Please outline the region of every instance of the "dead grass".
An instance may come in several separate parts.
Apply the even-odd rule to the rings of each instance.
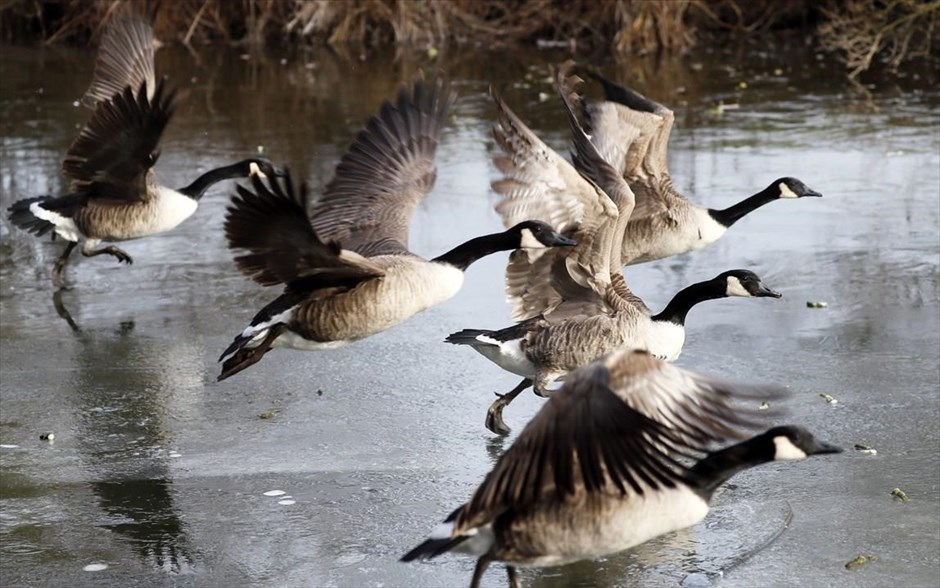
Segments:
[[[219,42],[255,47],[271,43],[322,44],[361,50],[385,47],[429,49],[452,45],[480,44],[490,46],[517,43],[569,46],[573,49],[606,50],[615,54],[686,51],[705,38],[753,35],[773,29],[788,29],[807,36],[819,33],[825,47],[844,55],[852,77],[868,68],[876,56],[883,55],[894,67],[909,57],[932,51],[940,0],[829,0],[828,5],[814,0],[311,0],[0,0],[0,34],[4,38],[39,39],[46,43],[94,43],[109,18],[122,11],[151,15],[158,38],[195,45]]]

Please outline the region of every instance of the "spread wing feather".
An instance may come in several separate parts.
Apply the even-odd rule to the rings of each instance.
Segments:
[[[82,99],[82,103],[89,108],[94,108],[103,102],[122,92],[129,86],[135,90],[144,88],[151,93],[147,96],[152,99],[156,84],[154,69],[154,40],[152,26],[145,21],[129,17],[119,17],[109,25],[101,41],[91,84]]]
[[[394,105],[387,100],[359,133],[337,167],[334,177],[327,186],[324,195],[314,203],[311,217],[314,230],[322,239],[341,241],[346,248],[366,256],[408,253],[408,230],[411,217],[418,203],[428,194],[437,177],[433,162],[441,131],[455,95],[438,79],[427,82],[420,75],[409,89],[401,89]]]
[[[136,89],[128,85],[120,92],[98,104],[89,121],[69,149],[63,163],[63,173],[72,180],[72,191],[87,194],[91,197],[121,201],[138,201],[147,197],[147,186],[152,174],[151,169],[158,157],[157,147],[163,132],[175,109],[176,92],[167,89],[162,79],[150,95],[146,80]]]
[[[259,176],[251,176],[253,190],[239,185],[226,214],[224,228],[229,247],[234,250],[248,250],[234,260],[243,273],[264,286],[283,284],[296,291],[350,284],[383,275],[383,270],[367,259],[351,251],[343,250],[337,242],[320,240],[306,216],[307,188],[304,184],[297,194],[288,173],[283,186],[276,178],[271,177],[266,185]]]

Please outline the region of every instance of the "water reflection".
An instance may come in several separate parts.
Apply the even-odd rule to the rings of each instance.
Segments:
[[[166,573],[180,574],[193,572],[202,558],[192,545],[176,501],[171,461],[179,458],[168,423],[180,400],[176,395],[201,385],[201,364],[197,350],[188,345],[171,352],[167,345],[137,334],[134,320],[123,320],[115,328],[75,330],[81,344],[74,359],[76,374],[68,396],[79,416],[75,434],[85,467],[94,479],[88,484],[105,516],[97,525],[110,530],[125,539],[145,565]]]

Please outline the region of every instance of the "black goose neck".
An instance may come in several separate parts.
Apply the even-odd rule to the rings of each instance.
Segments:
[[[248,171],[247,166],[242,162],[233,164],[213,169],[206,172],[198,177],[189,185],[178,190],[181,193],[191,198],[198,202],[208,189],[213,185],[224,180],[248,176]]]
[[[505,232],[486,235],[471,239],[461,244],[444,254],[431,260],[437,262],[446,263],[464,271],[473,263],[481,258],[496,252],[517,249],[521,243],[517,234],[511,230]]]
[[[738,473],[755,466],[769,462],[773,460],[773,452],[767,450],[765,437],[759,436],[724,449],[711,453],[694,465],[686,474],[686,481],[698,494],[708,501],[719,486]]]
[[[708,209],[709,215],[720,224],[727,228],[732,226],[736,222],[754,210],[777,199],[777,194],[772,186],[755,194],[732,206],[722,210]]]
[[[671,322],[683,327],[690,309],[698,303],[708,300],[726,297],[725,288],[723,284],[713,281],[706,281],[691,285],[678,292],[660,313],[653,316],[651,320]]]

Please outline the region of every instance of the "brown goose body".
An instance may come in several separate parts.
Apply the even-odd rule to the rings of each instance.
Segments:
[[[780,178],[761,191],[726,209],[718,210],[701,206],[689,201],[673,185],[667,163],[668,144],[675,118],[671,110],[631,89],[617,84],[589,69],[588,74],[602,85],[605,100],[588,102],[585,107],[591,139],[601,156],[623,176],[636,196],[636,207],[625,230],[621,254],[623,265],[629,265],[651,261],[700,249],[718,240],[735,222],[756,209],[776,200],[821,195],[795,178]]]
[[[303,349],[320,348],[317,343],[328,343],[331,348],[374,335],[399,324],[419,313],[452,298],[459,291],[464,279],[464,272],[450,265],[426,260],[416,256],[383,255],[369,258],[370,262],[382,270],[383,275],[360,283],[345,292],[328,289],[316,291],[295,307],[285,322],[293,336],[286,332],[274,341],[274,346]]]

